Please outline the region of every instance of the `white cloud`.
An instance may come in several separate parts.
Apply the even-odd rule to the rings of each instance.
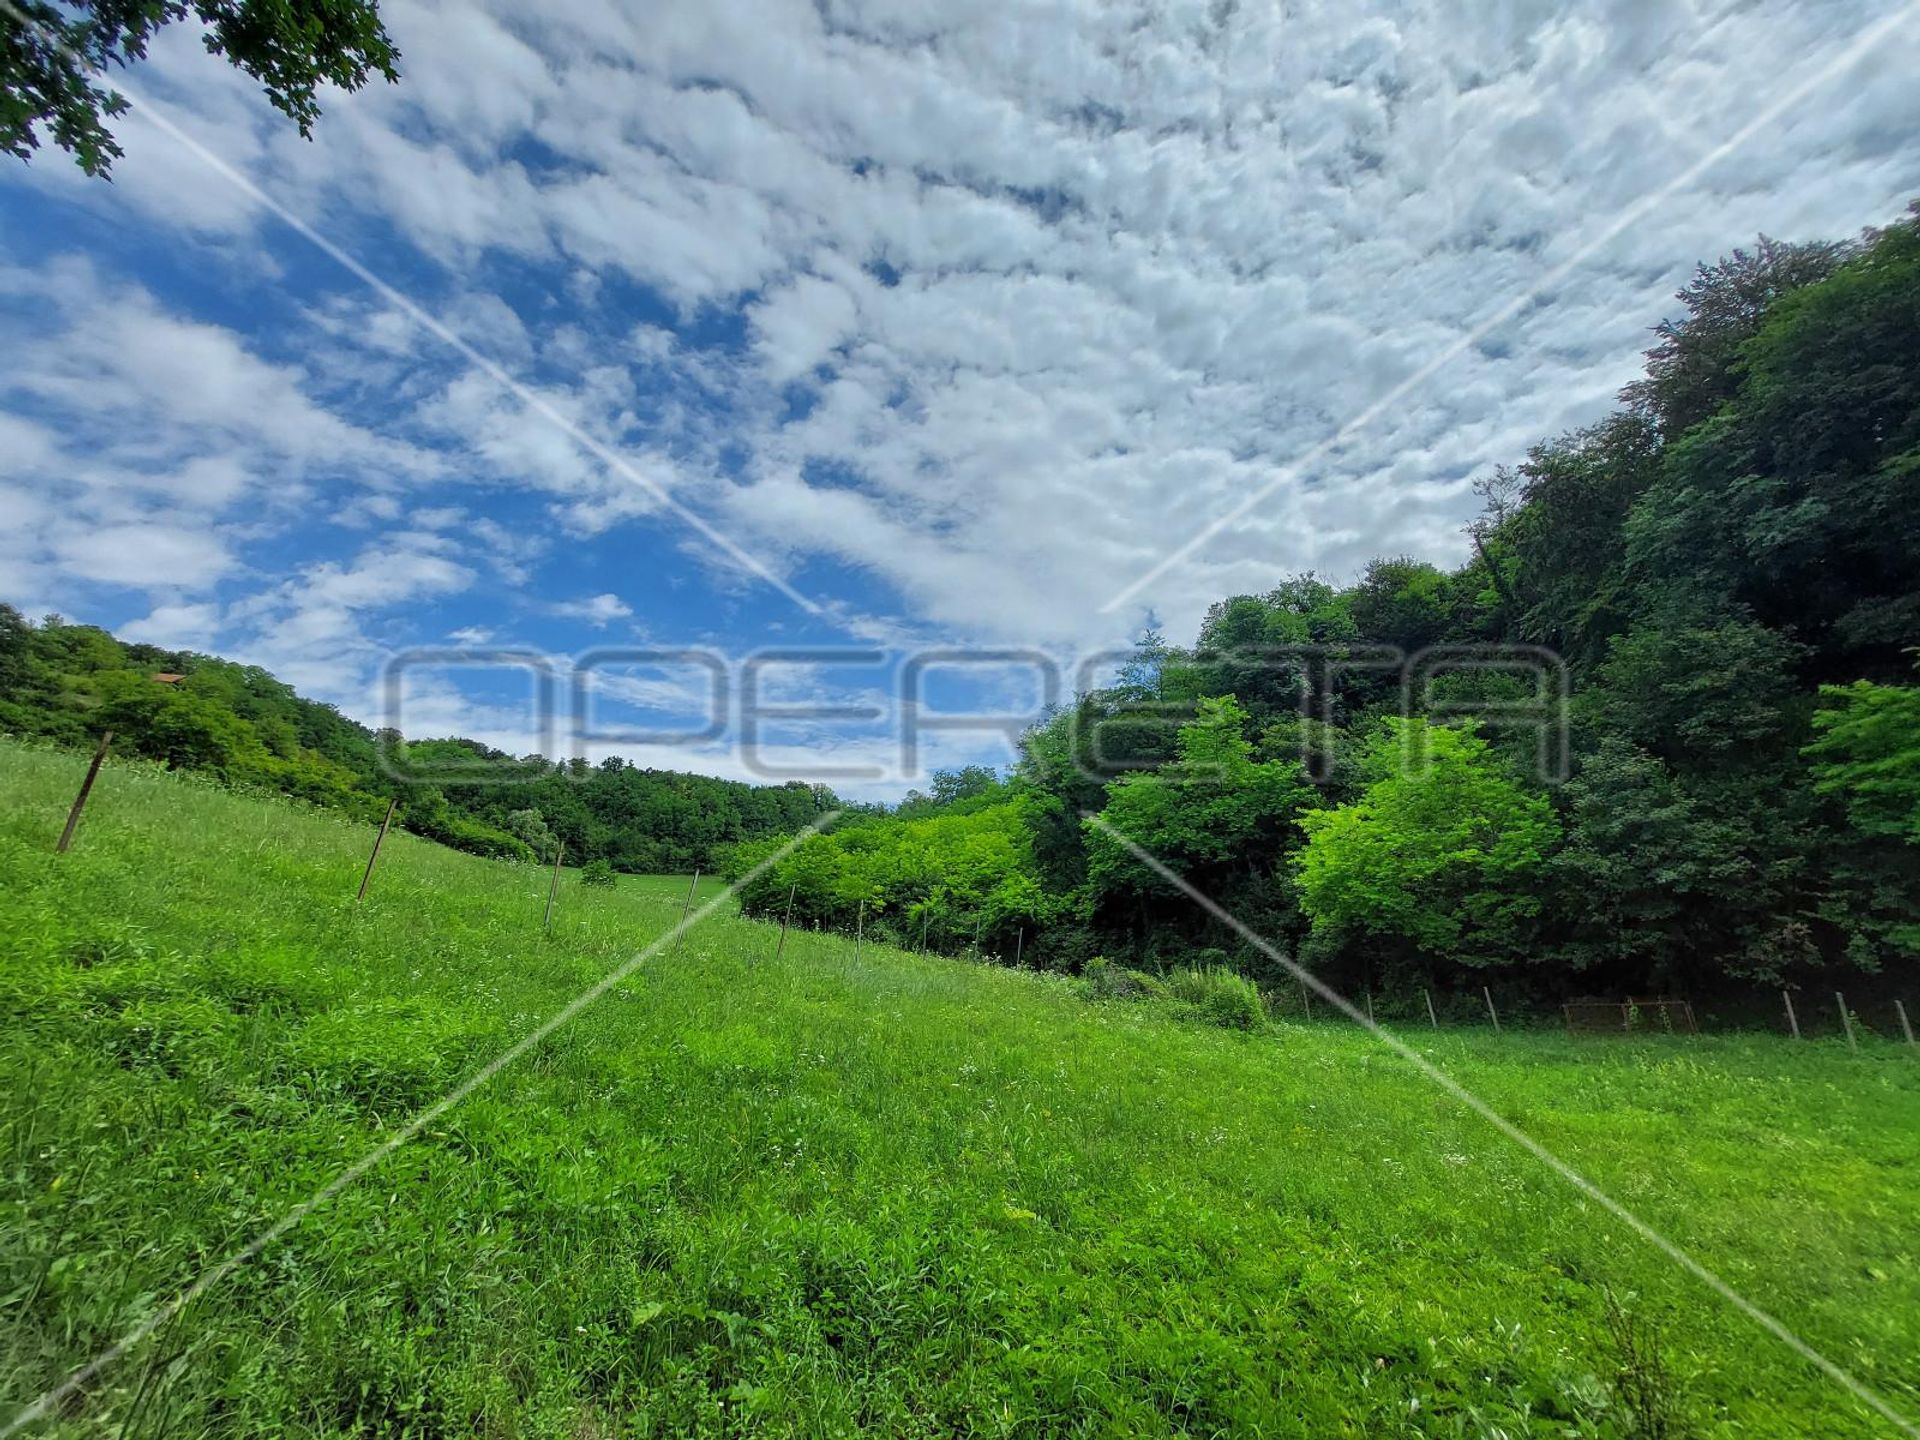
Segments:
[[[1271,499],[1140,598],[1183,636],[1214,597],[1312,567],[1342,578],[1381,552],[1459,559],[1473,474],[1605,409],[1690,265],[1752,236],[1831,237],[1893,216],[1920,185],[1920,32],[1910,25],[1628,231],[1335,453],[1291,474],[1295,461],[1887,14],[1896,0],[1751,5],[1730,0],[1429,8],[1060,2],[1039,6],[729,0],[523,8],[398,0],[383,9],[405,58],[403,84],[332,99],[311,146],[182,33],[164,36],[145,81],[177,117],[285,204],[364,257],[658,486],[854,615],[879,583],[910,627],[1020,641],[1111,639],[1141,617],[1098,615],[1100,603],[1215,516],[1281,475]],[[34,261],[7,273],[5,301],[22,314],[1,438],[22,494],[57,473],[99,530],[219,520],[228,561],[248,555],[233,516],[432,531],[444,544],[399,543],[392,576],[307,556],[271,612],[302,663],[362,652],[367,616],[495,576],[517,590],[548,582],[540,540],[563,532],[653,564],[666,517],[659,501],[365,293],[306,280],[299,343],[270,348],[232,321],[233,295],[206,299],[220,324],[77,265]],[[134,118],[112,191],[35,171],[20,184],[107,215],[219,241],[244,287],[303,249]],[[30,500],[14,499],[32,538],[0,543],[0,573],[34,592],[108,568]],[[597,624],[628,618],[623,604],[533,595],[535,606]],[[530,494],[538,512],[490,515],[493,494]]]
[[[553,614],[560,617],[585,621],[597,628],[603,628],[612,621],[630,618],[634,612],[628,604],[612,593],[603,593],[579,600],[555,603],[550,608]]]
[[[116,633],[125,640],[154,644],[167,648],[212,651],[217,647],[220,631],[221,611],[219,605],[208,603],[183,603],[158,606],[149,615],[118,627]]]
[[[230,572],[236,562],[228,547],[212,534],[151,522],[68,531],[58,543],[55,556],[62,569],[82,578],[119,585],[197,591],[206,589]]]

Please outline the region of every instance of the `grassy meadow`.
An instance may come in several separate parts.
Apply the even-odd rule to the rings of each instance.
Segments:
[[[1193,1022],[1168,1002],[1089,1001],[1075,982],[794,934],[776,961],[774,929],[720,912],[429,1127],[98,1376],[32,1433],[143,1436],[1111,1435],[1852,1437],[1899,1432],[1362,1033],[1335,1021],[1241,1033]],[[0,1425],[677,919],[685,878],[564,885],[551,935],[540,931],[548,874],[392,835],[366,902],[352,904],[370,828],[137,766],[106,769],[70,855],[51,853],[85,758],[0,743]],[[1442,1067],[1899,1409],[1920,1415],[1920,1062],[1899,1046],[1741,1037],[1603,1039],[1467,1030],[1409,1036]]]

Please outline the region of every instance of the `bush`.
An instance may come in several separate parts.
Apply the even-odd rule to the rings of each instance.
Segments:
[[[582,868],[580,883],[585,886],[598,887],[613,887],[616,882],[616,873],[610,861],[603,857],[590,861]]]
[[[1165,997],[1167,989],[1158,978],[1142,972],[1113,965],[1103,957],[1096,956],[1085,965],[1082,975],[1085,997],[1090,1000],[1134,1000]]]
[[[1257,987],[1244,976],[1223,968],[1211,967],[1205,969],[1185,968],[1171,972],[1165,977],[1167,990],[1177,999],[1194,1008],[1205,1022],[1228,1028],[1250,1030],[1262,1028],[1265,1022],[1265,1012]]]

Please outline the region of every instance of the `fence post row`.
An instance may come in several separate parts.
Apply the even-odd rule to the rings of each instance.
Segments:
[[[1897,997],[1892,1001],[1906,1045],[1920,1051],[1920,1042],[1905,1004]],[[1835,991],[1835,999],[1849,1047],[1858,1053],[1858,1038],[1842,992]],[[1781,993],[1786,1022],[1793,1040],[1803,1038],[1791,992],[1783,989]],[[790,887],[774,958],[782,957],[798,886]],[[860,899],[856,913],[855,960],[860,961],[864,950],[866,900]],[[1481,993],[1494,1031],[1503,1034],[1503,1025],[1489,985],[1482,984]],[[1681,1017],[1689,1034],[1700,1034],[1690,1001],[1659,1001],[1663,1007],[1679,1004]],[[1440,1028],[1436,1004],[1430,987],[1422,987],[1421,994],[1430,1027],[1437,1032]],[[1312,993],[1304,978],[1298,982],[1304,1019],[1313,1019]],[[1371,988],[1363,989],[1363,1004],[1367,1025],[1377,1026],[1375,1001]],[[700,872],[696,870],[682,910],[682,922],[691,913]],[[918,954],[926,954],[930,915],[922,911]],[[1019,966],[1024,959],[1025,926],[1016,931],[1014,965]],[[1621,1001],[1624,1030],[1631,1032],[1634,1000]],[[1662,1008],[1671,1029],[1670,1008]],[[380,851],[377,839],[374,856]],[[560,863],[556,857],[556,878]],[[978,930],[974,944],[980,944]],[[370,857],[368,875],[373,871]]]

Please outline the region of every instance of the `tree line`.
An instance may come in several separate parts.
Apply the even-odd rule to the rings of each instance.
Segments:
[[[597,764],[504,754],[467,738],[408,741],[394,732],[379,733],[303,696],[264,670],[205,655],[119,641],[104,630],[50,616],[35,625],[10,606],[0,605],[0,732],[86,747],[104,730],[113,730],[115,751],[215,775],[237,786],[267,789],[376,821],[396,797],[400,825],[461,850],[507,859],[551,859],[558,844],[574,864],[602,860],[622,871],[649,873],[713,869],[724,847],[757,837],[790,835],[838,805],[831,790],[799,783],[765,786],[638,767],[613,756]]]
[[[866,816],[807,843],[747,886],[746,907],[918,943],[1078,971],[1097,958],[1153,970],[1211,960],[1271,980],[1273,966],[1137,856],[1136,846],[1341,987],[1476,983],[1492,976],[1550,993],[1643,991],[1912,967],[1920,948],[1920,455],[1920,210],[1844,244],[1760,244],[1699,267],[1612,416],[1547,442],[1483,482],[1467,562],[1453,569],[1383,557],[1347,586],[1309,575],[1215,604],[1187,648],[1149,632],[1112,686],[1080,696],[1025,735],[1012,773],[956,772],[891,816]],[[1407,694],[1389,669],[1311,662],[1450,645],[1531,647],[1562,659],[1569,690],[1549,702],[1571,743],[1565,775],[1542,774],[1533,731],[1488,722],[1489,703],[1528,701],[1531,681],[1507,672],[1459,670]],[[769,847],[745,845],[731,862],[739,875]]]

